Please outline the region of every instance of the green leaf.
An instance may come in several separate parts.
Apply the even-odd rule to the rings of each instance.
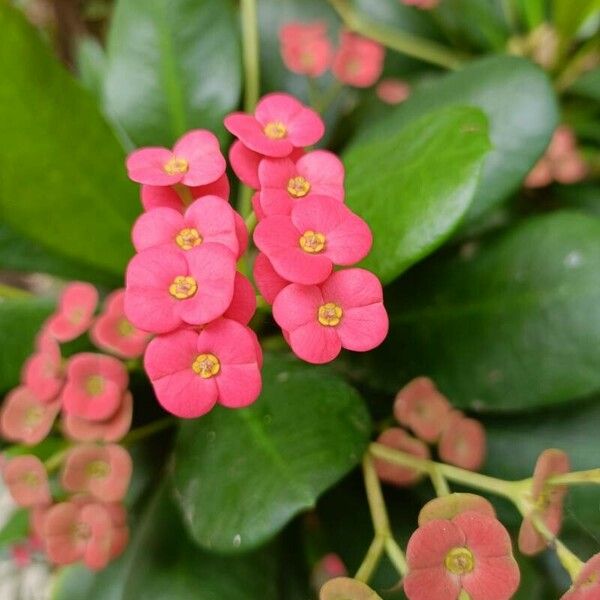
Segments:
[[[600,0],[553,0],[553,22],[560,33],[567,39],[576,35],[583,23],[595,13],[600,11]]]
[[[12,514],[8,520],[0,530],[0,547],[24,540],[28,537],[30,528],[29,521],[29,511],[25,509],[17,509]]]
[[[177,443],[174,460],[174,483],[177,497],[189,529],[197,543],[206,548],[222,552],[244,551],[260,544],[276,534],[294,515],[313,506],[319,495],[343,476],[359,461],[367,443],[370,431],[370,418],[358,393],[326,368],[303,364],[292,358],[267,355],[263,372],[263,391],[258,401],[250,408],[233,410],[218,407],[202,419],[183,423]]]
[[[600,260],[600,220],[582,214],[564,212],[530,219],[500,236],[482,243],[468,243],[455,256],[435,260],[413,271],[396,286],[387,290],[386,298],[391,318],[391,332],[383,346],[362,359],[363,374],[373,384],[393,393],[411,377],[424,374],[432,377],[453,402],[463,407],[485,410],[524,410],[569,401],[600,389],[600,371],[597,367],[600,342],[600,277],[597,267]]]
[[[120,275],[133,251],[129,240],[131,224],[140,207],[135,186],[126,180],[123,152],[92,99],[53,57],[34,29],[25,21],[22,15],[6,3],[0,3],[0,63],[4,66],[0,84],[0,121],[2,125],[2,145],[0,149],[0,220],[28,238],[39,241],[53,251],[76,261]]]
[[[570,92],[593,100],[600,101],[600,67],[597,68],[590,71],[581,76],[568,90]]]
[[[368,222],[373,232],[374,244],[372,251],[362,264],[373,271],[385,282],[391,281],[412,264],[438,247],[457,226],[472,201],[483,160],[489,148],[485,117],[479,110],[470,108],[452,108],[436,111],[381,139],[365,140],[353,145],[344,155],[346,170],[347,204]]]
[[[52,600],[132,600],[136,599],[153,600],[276,600],[276,565],[271,551],[264,551],[239,558],[224,558],[203,552],[190,541],[182,525],[178,512],[162,486],[152,499],[140,522],[133,524],[134,537],[124,555],[105,570],[95,574],[80,566],[64,568],[56,579],[52,593]]]
[[[107,71],[105,85],[105,100],[108,113],[121,125],[136,145],[170,145],[187,130],[194,128],[205,128],[224,133],[222,122],[224,115],[236,107],[240,96],[241,82],[240,52],[234,3],[230,0],[118,0],[107,42]]]
[[[459,71],[422,84],[415,89],[409,100],[400,105],[391,115],[373,126],[369,125],[363,129],[362,138],[386,138],[421,116],[439,108],[447,106],[466,105],[480,108],[488,116],[490,137],[493,149],[488,155],[474,201],[467,216],[470,221],[475,220],[485,212],[499,204],[520,186],[524,178],[547,147],[558,121],[557,103],[555,94],[547,77],[541,69],[524,59],[506,56],[492,56],[472,62]]]
[[[24,361],[33,351],[34,339],[44,320],[52,313],[53,305],[46,299],[31,297],[21,298],[0,298],[0,338],[2,342],[0,349],[0,390],[6,390],[18,384],[22,365]]]

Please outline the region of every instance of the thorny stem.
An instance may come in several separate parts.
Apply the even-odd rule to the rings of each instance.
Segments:
[[[380,43],[389,48],[417,59],[449,69],[458,69],[464,61],[464,57],[441,45],[405,32],[371,22],[354,10],[348,0],[328,0],[342,19],[347,28],[362,35]]]

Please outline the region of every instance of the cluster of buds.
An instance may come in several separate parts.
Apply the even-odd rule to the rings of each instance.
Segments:
[[[358,88],[367,88],[373,86],[380,78],[384,66],[385,50],[381,44],[372,40],[345,30],[341,31],[339,45],[335,48],[328,35],[326,22],[320,21],[305,22],[288,22],[280,28],[279,35],[281,56],[285,65],[291,72],[313,78],[321,77],[330,69],[335,79],[345,85]],[[376,91],[379,98],[389,104],[397,104],[405,100],[410,92],[410,86],[404,81],[393,76],[381,80],[377,86]]]
[[[91,569],[101,569],[122,552],[128,540],[126,512],[121,503],[128,489],[132,471],[132,460],[127,450],[118,444],[128,432],[132,422],[133,400],[128,388],[129,378],[123,359],[135,359],[143,353],[149,337],[125,318],[123,307],[123,290],[114,291],[105,301],[100,316],[94,317],[98,302],[98,291],[91,284],[75,282],[67,286],[60,297],[57,311],[47,319],[36,339],[34,354],[24,362],[20,385],[6,396],[0,414],[1,433],[4,438],[28,446],[39,445],[50,433],[56,419],[60,414],[60,429],[71,444],[45,463],[33,454],[19,454],[6,460],[2,470],[4,480],[15,502],[31,511],[31,547],[42,547],[50,561],[56,564],[68,564],[82,560]],[[95,345],[108,353],[82,352],[63,359],[60,344],[74,340],[87,332]],[[54,502],[50,481],[55,468],[59,468],[60,502]]]
[[[481,423],[475,419],[467,417],[460,411],[455,410],[447,399],[437,388],[432,380],[426,377],[418,377],[411,381],[397,393],[394,404],[394,416],[400,427],[392,427],[382,432],[376,442],[423,459],[429,459],[431,455],[429,444],[436,444],[439,457],[442,461],[470,470],[476,471],[483,465],[486,452],[486,439],[485,430]],[[391,464],[381,460],[376,460],[375,464],[379,477],[385,482],[399,486],[411,485],[419,480],[422,474],[412,469]],[[406,429],[410,429],[416,437],[411,436]]]
[[[243,182],[256,190],[252,201],[258,222],[254,235],[254,241],[259,250],[253,269],[255,282],[265,300],[273,306],[273,316],[294,353],[307,362],[319,364],[334,360],[343,348],[358,351],[367,351],[379,345],[388,332],[388,317],[383,304],[383,290],[378,278],[368,271],[358,268],[334,270],[334,267],[354,265],[368,254],[373,241],[369,226],[344,204],[344,169],[340,160],[332,153],[325,151],[304,152],[303,148],[316,143],[324,133],[324,125],[318,114],[287,94],[269,94],[258,103],[254,115],[234,112],[225,119],[225,127],[239,139],[232,146],[230,157],[233,169]]]

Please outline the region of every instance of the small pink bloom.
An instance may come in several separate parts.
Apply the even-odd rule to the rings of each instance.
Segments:
[[[385,50],[381,44],[345,30],[341,36],[341,43],[333,59],[332,70],[335,77],[343,83],[359,88],[368,87],[374,84],[382,73]]]
[[[44,521],[44,539],[47,556],[51,562],[61,565],[71,564],[81,560],[92,570],[99,570],[105,567],[110,560],[112,543],[112,524],[111,517],[107,509],[100,504],[79,504],[72,502],[64,502],[53,506],[48,512]]]
[[[231,114],[224,119],[225,127],[251,150],[265,156],[280,157],[289,156],[295,148],[299,148],[315,144],[322,136],[324,132],[324,125],[319,115],[311,109],[305,106],[292,96],[281,93],[275,93],[264,96],[258,103],[254,116],[239,112]]]
[[[276,214],[289,215],[296,202],[306,200],[315,196],[327,196],[340,201],[344,200],[344,168],[339,158],[329,151],[317,150],[306,154],[295,162],[289,158],[275,159],[265,159],[261,161],[259,169],[260,189],[260,203],[263,213],[268,216]]]
[[[209,412],[217,402],[230,408],[240,408],[253,403],[261,391],[260,359],[256,336],[248,328],[237,322],[229,319],[220,319],[210,323],[198,332],[192,329],[182,329],[166,335],[158,336],[151,341],[145,355],[145,367],[159,401],[166,410],[182,418],[195,418]]]
[[[314,566],[311,575],[311,585],[317,592],[327,581],[339,577],[345,577],[348,573],[345,565],[339,555],[334,553],[330,553],[323,556]]]
[[[253,194],[251,201],[253,210],[255,214],[257,221],[259,222],[266,216],[262,208],[260,201],[260,191]]]
[[[367,255],[372,245],[372,236],[368,225],[338,200],[324,196],[315,196],[294,206],[290,215],[275,215],[265,217],[257,226],[254,233],[255,244],[269,259],[273,267],[280,276],[293,282],[308,285],[322,283],[331,273],[334,265],[353,265]]]
[[[129,263],[126,276],[125,311],[127,317],[136,327],[154,333],[167,333],[186,323],[196,325],[205,324],[219,317],[226,311],[232,300],[236,265],[236,255],[221,244],[204,243],[186,252],[167,247],[150,248],[136,255]]]
[[[238,212],[234,211],[234,216],[235,232],[237,237],[238,245],[238,253],[236,257],[238,260],[245,253],[248,245],[249,238],[248,229],[246,225],[244,220]]]
[[[23,443],[27,445],[34,445],[46,438],[60,409],[60,399],[50,403],[40,401],[32,391],[25,387],[19,387],[12,390],[5,398],[0,415],[0,429],[2,436],[11,441]]]
[[[188,251],[205,243],[215,243],[223,245],[236,255],[239,247],[235,229],[234,211],[230,204],[217,196],[209,196],[194,201],[187,209],[183,215],[178,211],[171,208],[157,208],[144,213],[138,218],[133,227],[132,238],[135,249],[139,252],[157,246],[168,246],[181,251]]]
[[[382,79],[378,84],[376,88],[376,93],[381,101],[387,104],[394,105],[402,103],[409,97],[411,89],[409,84],[399,78],[391,78]]]
[[[587,174],[587,165],[577,151],[574,151],[571,155],[555,162],[553,169],[554,177],[557,182],[564,184],[572,184],[584,180]]]
[[[259,252],[255,259],[253,270],[253,274],[256,285],[260,293],[267,303],[272,304],[277,296],[290,282],[281,277],[274,269],[266,255]]]
[[[450,520],[461,513],[469,511],[473,511],[495,518],[496,514],[495,510],[489,501],[479,495],[468,493],[453,493],[448,495],[436,498],[424,505],[419,514],[418,519],[419,527],[430,521],[438,519]]]
[[[347,577],[336,577],[326,582],[320,590],[319,595],[319,600],[382,600],[380,596],[362,581]]]
[[[283,62],[289,70],[295,73],[312,77],[317,77],[325,73],[330,64],[332,56],[332,46],[327,36],[327,24],[321,20],[309,23],[291,22],[284,25],[279,31],[280,47]]]
[[[413,6],[419,9],[424,10],[430,10],[438,6],[441,0],[401,0],[402,3],[409,6]]]
[[[249,280],[240,273],[236,273],[234,284],[234,290],[232,302],[223,316],[228,319],[232,319],[246,326],[253,317],[256,310],[256,295],[253,287]]]
[[[52,505],[48,503],[44,505],[37,505],[31,508],[29,512],[29,526],[32,538],[34,538],[43,544],[43,531],[44,521],[48,511]]]
[[[600,553],[594,555],[588,560],[568,591],[562,596],[560,600],[598,600],[600,597]]]
[[[46,470],[43,463],[36,456],[30,455],[22,455],[14,458],[10,459],[3,469],[2,474],[6,485],[15,502],[20,506],[25,507],[32,507],[38,505],[43,505],[51,502],[51,497]]]
[[[553,179],[552,165],[550,163],[544,156],[534,167],[527,176],[524,183],[525,187],[532,189],[544,187],[552,183]]]
[[[378,437],[377,442],[390,448],[404,452],[423,459],[430,459],[430,452],[428,446],[420,440],[412,437],[404,430],[396,427],[387,429]],[[397,486],[409,486],[421,479],[422,473],[413,469],[396,465],[377,458],[374,462],[376,472],[381,480]]]
[[[117,502],[123,499],[128,489],[132,471],[132,458],[124,447],[114,444],[99,446],[86,444],[73,447],[68,454],[61,475],[61,483],[65,490],[75,493],[87,493],[102,502]]]
[[[124,304],[125,290],[121,289],[113,292],[105,299],[104,311],[95,321],[90,330],[90,336],[95,345],[102,349],[113,353],[123,358],[132,359],[142,355],[149,340],[149,334],[138,329],[126,318],[124,311]]]
[[[468,511],[462,513],[450,520],[436,519],[426,523],[415,531],[409,541],[406,555],[409,571],[403,581],[405,593],[410,600],[456,600],[463,591],[473,600],[509,600],[517,589],[520,578],[518,565],[512,555],[510,535],[496,518],[477,512]]]
[[[445,462],[470,470],[476,471],[482,466],[486,455],[486,436],[484,427],[478,420],[467,418],[459,411],[455,411],[449,419],[447,424],[443,431],[439,441],[438,452],[441,459]]]
[[[576,151],[577,143],[575,135],[572,129],[568,126],[564,125],[560,125],[555,130],[549,146],[547,150],[547,156],[551,161],[555,161],[563,159],[571,155]]]
[[[67,382],[62,394],[63,407],[65,412],[78,417],[96,421],[102,421],[108,419],[114,415],[120,406],[122,397],[128,385],[128,375],[123,363],[114,357],[95,353],[81,353],[73,356],[69,361],[67,369]]]
[[[111,517],[112,525],[112,530],[110,556],[111,560],[119,556],[125,549],[129,541],[129,529],[127,525],[127,513],[125,507],[121,504],[112,503],[103,505]]]
[[[120,406],[112,416],[106,420],[98,421],[94,421],[78,417],[68,413],[63,413],[62,423],[62,427],[66,437],[75,441],[84,442],[102,441],[107,442],[118,442],[126,435],[130,428],[132,419],[133,405],[133,399],[131,393],[128,391],[124,393]]]
[[[23,365],[21,376],[22,383],[42,402],[49,402],[54,400],[58,395],[64,383],[64,377],[62,369],[60,348],[54,340],[54,345],[47,340],[44,344],[44,349],[37,352],[28,358]]]
[[[65,342],[74,339],[86,331],[90,325],[98,302],[98,293],[95,287],[90,284],[79,282],[75,282],[68,285],[61,294],[58,309],[54,315],[50,317],[46,324],[47,330],[54,338],[61,342]]]
[[[141,201],[143,206],[146,211],[162,207],[171,208],[180,212],[184,212],[185,208],[195,200],[204,196],[216,196],[221,198],[226,201],[229,199],[230,187],[226,172],[215,181],[206,185],[193,187],[178,187],[141,185]]]
[[[181,137],[175,144],[172,151],[161,147],[150,147],[142,148],[131,153],[127,159],[127,168],[129,178],[138,183],[156,186],[170,186],[180,183],[189,187],[201,186],[213,183],[219,179],[225,172],[226,162],[220,150],[219,142],[215,135],[206,130],[199,129],[190,131]]]
[[[532,519],[534,515],[541,519],[550,532],[555,535],[559,533],[562,523],[564,498],[567,492],[567,486],[551,486],[546,481],[553,476],[564,474],[570,472],[570,461],[566,453],[557,449],[547,449],[539,455],[535,467],[530,495],[531,511],[524,519],[520,527],[518,542],[519,548],[523,554],[532,555],[539,553],[547,547],[547,542],[534,525]]]
[[[385,339],[388,329],[388,316],[383,304],[383,293],[380,281],[371,273],[363,269],[354,268],[335,272],[321,285],[310,286],[291,284],[279,293],[274,302],[273,315],[279,326],[288,333],[288,341],[295,354],[307,362],[319,364],[328,362],[336,358],[342,348],[357,351],[365,351],[373,349]]]
[[[13,561],[18,568],[23,568],[31,564],[31,555],[32,551],[27,541],[23,542],[17,543],[10,546],[10,554]]]

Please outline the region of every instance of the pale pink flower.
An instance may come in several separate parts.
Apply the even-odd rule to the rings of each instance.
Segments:
[[[381,101],[387,104],[394,105],[402,103],[409,97],[411,89],[409,84],[401,79],[390,77],[391,78],[382,79],[378,84],[376,88],[376,93]]]
[[[319,364],[328,362],[336,358],[342,348],[357,351],[365,351],[373,349],[383,341],[388,332],[388,316],[383,304],[383,290],[380,282],[373,274],[363,269],[353,268],[335,272],[321,285],[309,286],[292,283],[278,294],[273,304],[273,315],[277,323],[288,335],[288,342],[295,354],[307,362]]]
[[[345,577],[348,573],[346,566],[338,554],[334,553],[328,553],[320,558],[318,562],[313,567],[310,580],[313,588],[318,591],[326,582],[338,577]]]
[[[265,156],[280,157],[289,156],[295,148],[302,148],[316,143],[322,136],[324,132],[324,125],[319,115],[311,109],[305,106],[291,95],[280,93],[273,93],[265,96],[259,101],[255,111],[254,116],[239,112],[228,115],[225,119],[225,127],[251,150]]]
[[[382,432],[377,439],[377,443],[384,445],[388,447],[414,456],[423,459],[430,459],[430,452],[428,446],[420,440],[414,438],[401,428],[390,428]],[[414,469],[397,465],[381,459],[375,459],[374,463],[376,472],[382,481],[398,486],[408,486],[414,484],[422,478],[422,473]]]
[[[22,368],[21,381],[41,402],[49,402],[56,399],[64,383],[64,376],[62,368],[60,348],[56,340],[47,333],[39,338],[38,350],[26,360]]]
[[[251,199],[252,207],[256,217],[258,223],[265,217],[265,215],[260,202],[260,191],[253,194]]]
[[[553,182],[553,170],[550,161],[544,157],[541,158],[527,176],[524,183],[525,187],[532,189],[544,187]]]
[[[312,77],[317,77],[325,73],[331,62],[332,54],[332,45],[327,36],[327,24],[321,20],[308,23],[294,22],[287,23],[279,30],[280,49],[283,61],[287,68],[295,73]]]
[[[253,278],[260,293],[267,303],[272,304],[280,291],[284,289],[290,282],[281,277],[275,270],[266,255],[262,253],[257,254],[253,267]]]
[[[381,597],[367,585],[361,581],[347,577],[336,577],[326,582],[322,587],[319,593],[319,600],[381,600]]]
[[[258,343],[253,332],[238,322],[228,319],[219,319],[207,325],[198,332],[192,329],[182,329],[169,334],[158,336],[151,341],[145,355],[145,369],[152,382],[158,400],[166,410],[182,418],[195,418],[209,412],[217,402],[230,408],[239,408],[254,403],[261,390],[260,360]]]
[[[482,466],[486,455],[486,434],[483,425],[477,420],[465,417],[460,411],[454,411],[450,416],[439,440],[438,451],[440,458],[445,462],[470,470],[476,471]]]
[[[371,231],[366,223],[338,200],[324,196],[314,196],[309,199],[295,204],[290,215],[280,215],[266,216],[257,226],[254,233],[254,241],[259,250],[267,256],[273,267],[280,276],[292,282],[307,285],[322,283],[331,273],[334,265],[352,265],[364,258],[370,250],[372,243]]]
[[[127,159],[127,168],[129,178],[138,183],[156,186],[170,186],[180,183],[188,187],[203,186],[217,181],[225,172],[226,162],[220,150],[219,142],[215,135],[209,131],[199,129],[187,132],[175,144],[172,151],[161,147],[150,147],[142,148],[131,153]]]
[[[76,338],[86,331],[91,324],[98,301],[98,293],[95,287],[90,284],[81,282],[73,282],[66,287],[60,296],[58,309],[48,320],[45,327],[54,338],[61,342],[69,341]]]
[[[119,556],[125,549],[129,541],[129,529],[127,523],[127,513],[125,507],[121,504],[113,503],[103,505],[108,512],[111,518],[112,524],[112,529],[110,555],[111,560]]]
[[[477,512],[492,518],[496,518],[496,512],[490,502],[481,496],[469,493],[453,493],[448,495],[435,498],[424,505],[419,513],[418,520],[419,527],[430,521],[440,519],[451,520],[456,516],[464,512],[471,511]]]
[[[332,71],[335,77],[340,81],[348,85],[361,88],[373,85],[381,75],[385,54],[385,48],[377,42],[345,30],[341,35],[341,41],[340,46],[337,50],[333,60]]]
[[[204,243],[186,253],[170,247],[150,248],[136,255],[129,263],[126,275],[125,314],[133,324],[143,330],[155,333],[165,333],[186,324],[198,325],[207,323],[221,316],[232,302],[236,264],[236,255],[221,244]]]
[[[245,276],[238,272],[235,276],[233,298],[229,307],[223,316],[228,319],[232,319],[244,325],[248,324],[254,315],[257,306],[256,299],[256,295],[253,286]]]
[[[3,468],[2,473],[5,483],[13,499],[19,506],[26,507],[30,507],[47,504],[51,501],[51,497],[46,470],[44,465],[37,456],[29,455],[21,455],[10,459]]]
[[[70,358],[67,368],[67,382],[62,393],[63,408],[66,413],[89,420],[102,421],[112,417],[117,411],[121,403],[122,396],[128,386],[128,374],[122,362],[113,357],[96,353],[79,353]]]
[[[600,597],[600,553],[594,555],[588,560],[568,591],[562,596],[560,600],[598,600]]]

